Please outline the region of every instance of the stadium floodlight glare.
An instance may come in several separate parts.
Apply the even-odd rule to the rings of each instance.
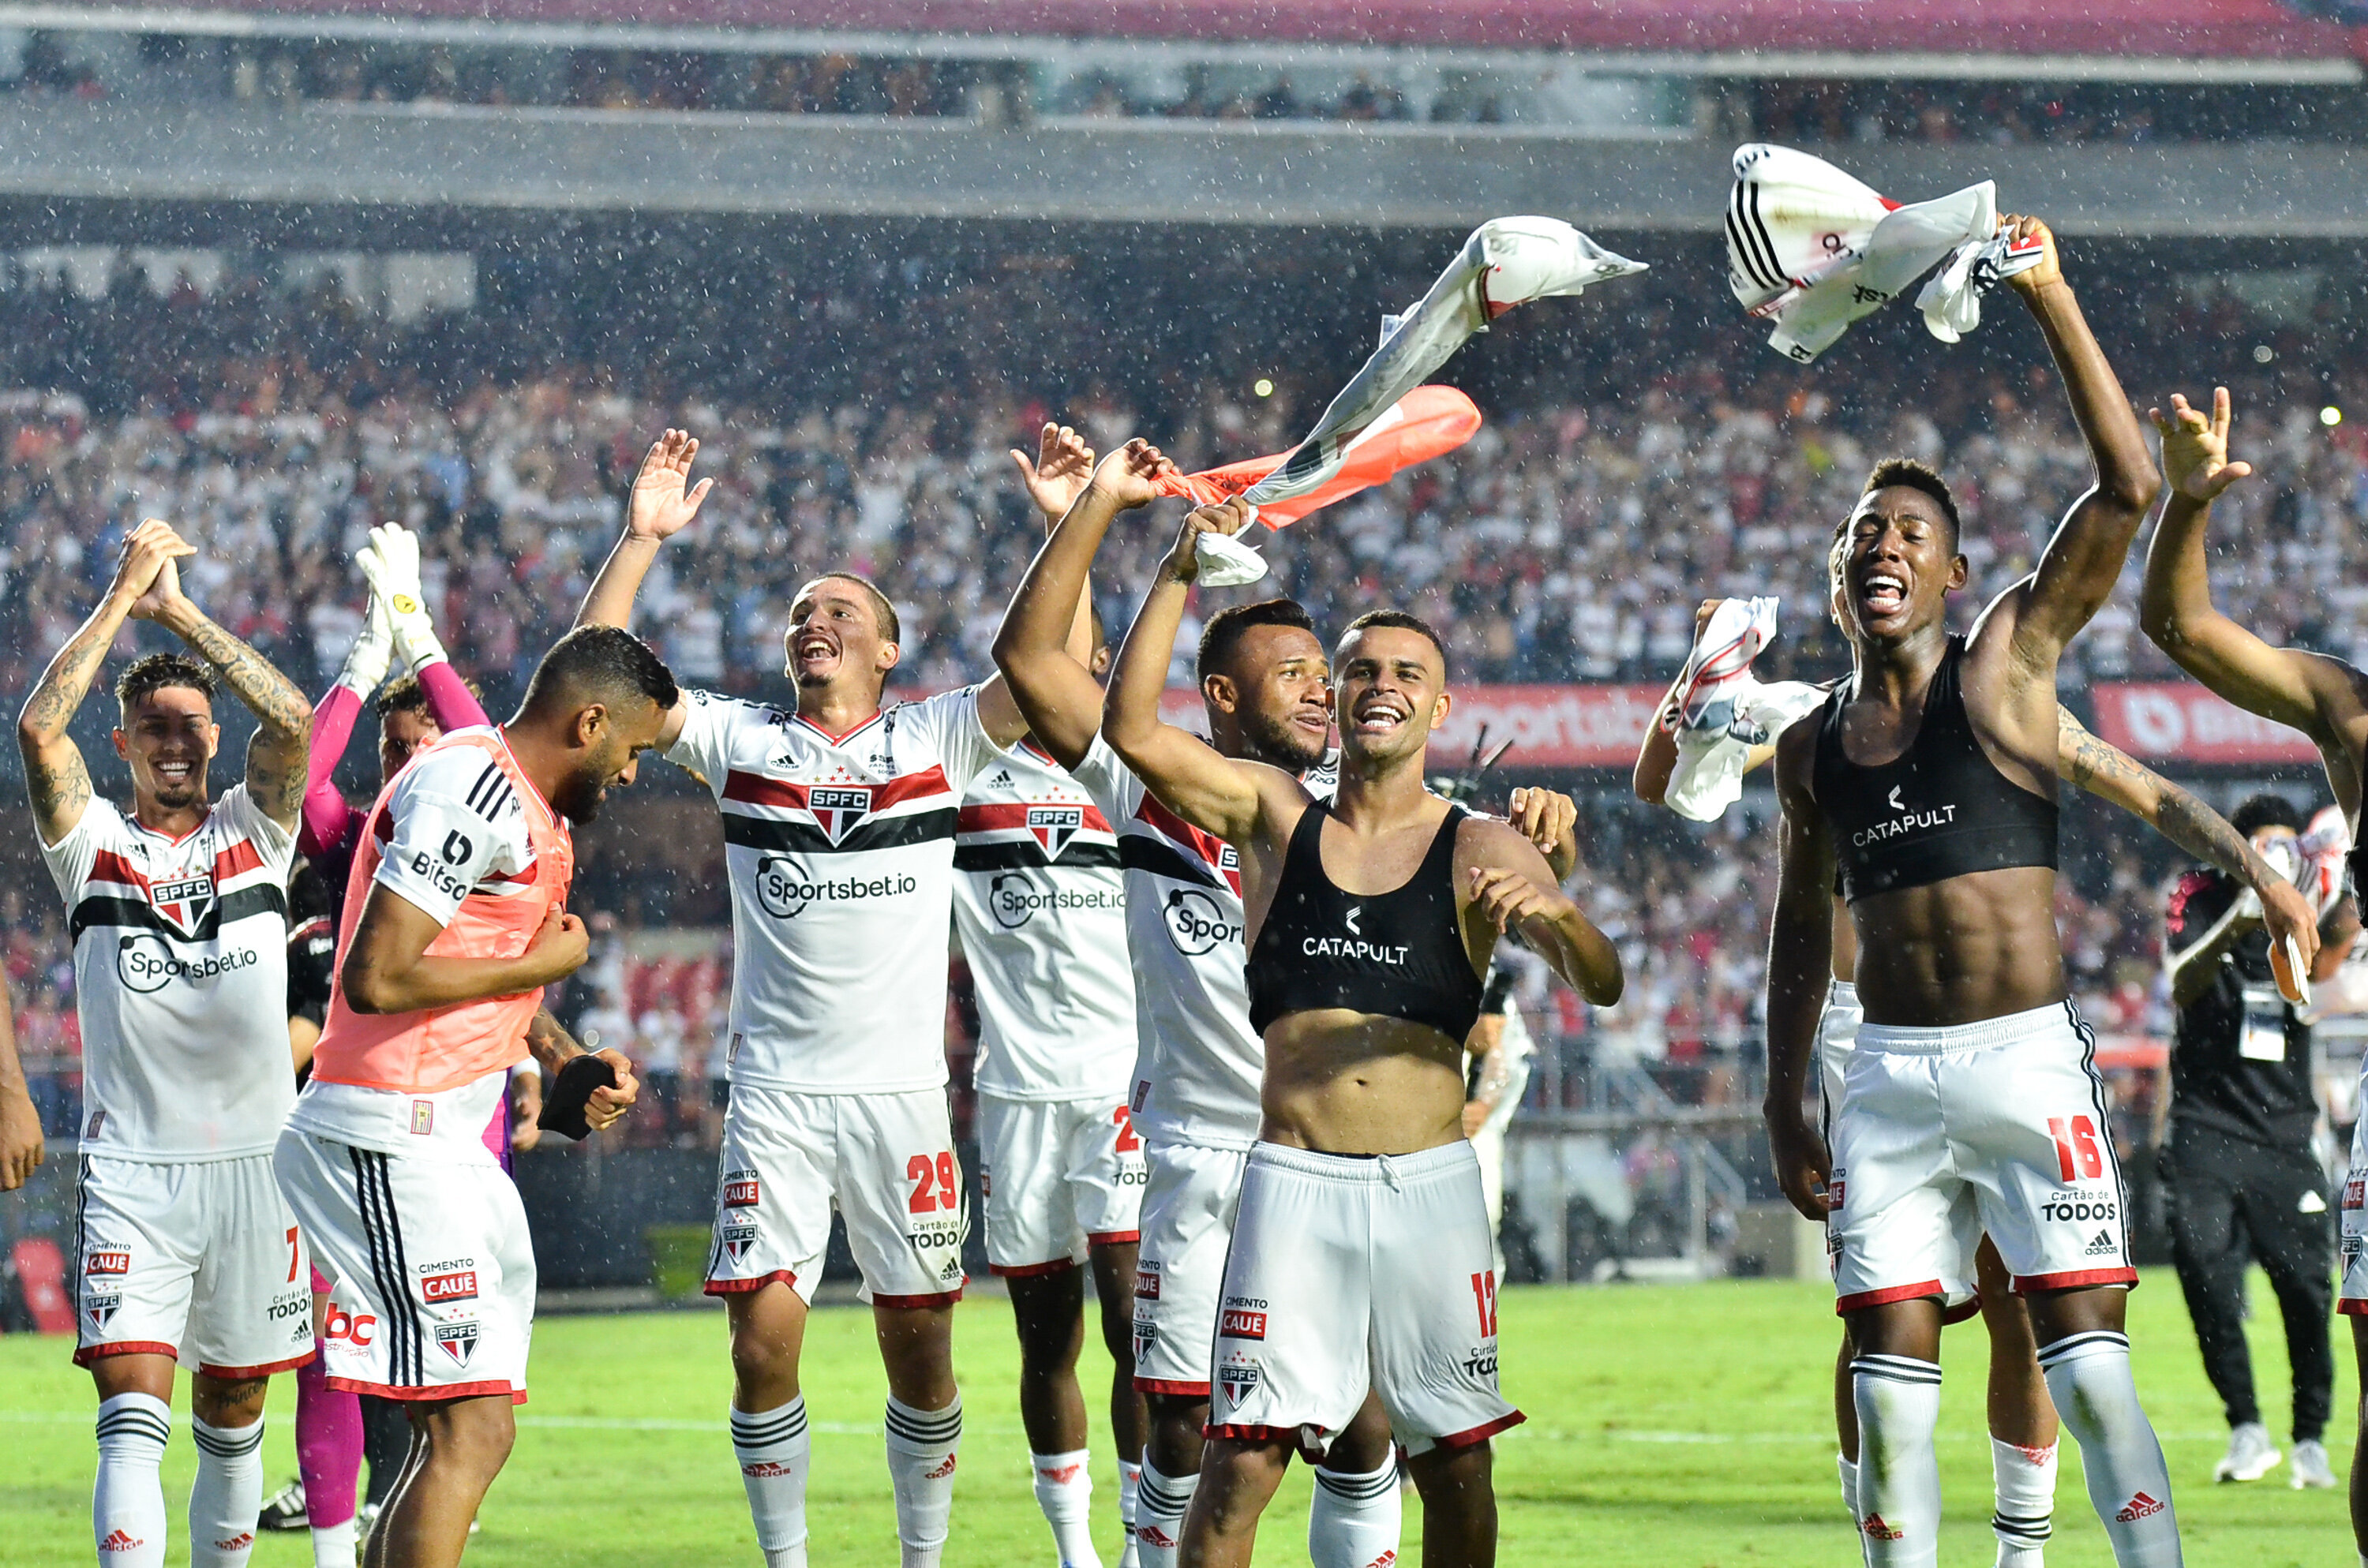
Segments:
[[[2257,364],[2269,364],[2274,358],[2274,351],[2269,345],[2256,345],[2251,351],[2251,357]]]
[[[2322,426],[2331,428],[2340,425],[2342,419],[2342,413],[2340,407],[2331,404],[2323,407],[2319,412],[2319,420]]]
[[[1261,377],[1255,381],[1252,389],[1256,396],[1261,399],[1270,398],[1275,389],[1275,383],[1269,378]]]

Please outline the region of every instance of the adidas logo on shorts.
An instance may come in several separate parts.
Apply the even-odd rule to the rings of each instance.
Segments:
[[[1877,1514],[1869,1514],[1861,1527],[1863,1533],[1873,1540],[1896,1541],[1903,1539],[1904,1531],[1890,1526]]]
[[[2166,1505],[2142,1491],[2135,1494],[2128,1504],[2115,1515],[2117,1522],[2129,1523],[2161,1512]]]
[[[2111,1233],[2101,1230],[2086,1249],[2086,1256],[2115,1256],[2119,1249]]]

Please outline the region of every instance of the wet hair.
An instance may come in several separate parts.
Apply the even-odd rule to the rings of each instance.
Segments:
[[[201,693],[211,705],[218,692],[218,680],[211,665],[182,653],[166,652],[150,654],[137,660],[120,674],[114,687],[120,709],[124,715],[162,688],[177,687],[194,689]]]
[[[1315,626],[1307,611],[1294,600],[1281,597],[1226,608],[1209,619],[1202,631],[1196,655],[1196,677],[1203,679],[1215,673],[1228,673],[1243,640],[1252,629],[1268,625],[1297,628],[1315,635]]]
[[[644,641],[619,628],[597,625],[578,627],[554,644],[539,664],[531,678],[521,710],[527,712],[556,710],[563,703],[612,703],[625,697],[639,696],[666,710],[679,700],[679,688],[666,665]]]
[[[1933,500],[1945,518],[1950,530],[1950,549],[1954,553],[1961,532],[1959,511],[1948,484],[1933,468],[1917,460],[1904,457],[1889,457],[1878,461],[1867,478],[1861,498],[1889,487],[1904,487],[1918,490]]]
[[[1364,630],[1378,627],[1399,629],[1417,632],[1429,641],[1439,653],[1444,676],[1448,663],[1448,655],[1442,640],[1437,631],[1423,619],[1408,612],[1385,608],[1367,612],[1352,620],[1343,635],[1342,641]]]
[[[373,713],[381,722],[396,713],[412,713],[431,715],[431,706],[422,685],[416,676],[405,676],[386,685],[378,694],[373,702]],[[483,693],[476,682],[464,680],[463,684],[472,696],[483,701]]]
[[[2283,826],[2300,834],[2305,825],[2303,816],[2288,798],[2274,792],[2264,792],[2249,797],[2239,804],[2230,817],[2230,823],[2239,835],[2248,838],[2263,827]]]
[[[882,591],[867,576],[848,571],[833,570],[817,574],[806,585],[827,580],[837,580],[854,584],[862,589],[871,603],[879,631],[886,642],[902,644],[901,619],[894,606]]]

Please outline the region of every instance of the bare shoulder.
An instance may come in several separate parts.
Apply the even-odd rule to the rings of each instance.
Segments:
[[[1779,793],[1789,808],[1796,798],[1803,803],[1814,803],[1814,761],[1818,734],[1823,726],[1825,709],[1823,705],[1787,726],[1775,742],[1774,778]]]
[[[1458,826],[1454,855],[1460,870],[1467,871],[1477,867],[1514,870],[1553,885],[1554,879],[1542,853],[1527,836],[1503,819],[1474,811],[1467,812]]]

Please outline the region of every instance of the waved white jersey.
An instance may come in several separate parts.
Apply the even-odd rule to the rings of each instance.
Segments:
[[[834,736],[797,714],[703,692],[687,693],[685,727],[666,756],[707,779],[722,812],[735,934],[728,1074],[734,1083],[798,1093],[900,1093],[942,1086],[947,1081],[943,1047],[957,805],[973,778],[998,756],[979,723],[975,687],[889,708],[845,735]]]
[[[69,912],[85,1073],[82,1153],[125,1160],[177,1163],[269,1154],[295,1096],[286,1023],[286,880],[294,852],[294,835],[261,812],[242,783],[222,794],[201,824],[179,840],[146,828],[105,800],[92,799],[75,826],[42,854]]]
[[[1008,748],[972,784],[961,805],[955,855],[954,913],[974,983],[983,1040],[974,1085],[982,1092],[1023,1102],[1126,1098],[1136,1054],[1137,1024],[1133,980],[1127,951],[1126,897],[1116,832],[1095,799],[1111,790],[1125,767],[1098,736],[1073,775],[1025,740]]]
[[[1224,1150],[1248,1150],[1258,1138],[1264,1047],[1249,1025],[1240,862],[1235,848],[1184,822],[1157,801],[1132,771],[1121,767],[1113,780],[1096,783],[1097,801],[1118,829],[1121,861],[1126,875],[1128,945],[1135,973],[1139,1047],[1130,1103],[1134,1129],[1148,1141]],[[1329,758],[1303,780],[1315,797],[1329,801],[1337,786],[1336,764]]]

